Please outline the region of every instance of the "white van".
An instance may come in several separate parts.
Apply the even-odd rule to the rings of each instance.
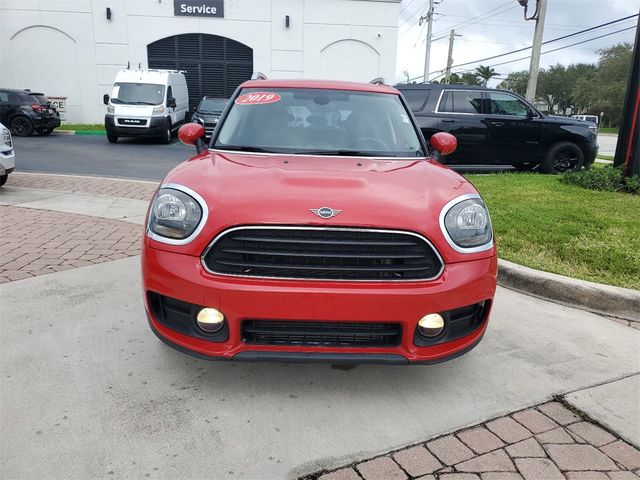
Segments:
[[[169,70],[123,69],[117,73],[111,95],[105,94],[102,101],[107,105],[107,113],[105,117],[105,126],[108,142],[116,143],[119,137],[132,137],[136,136],[159,137],[162,143],[168,144],[171,140],[172,133],[184,123],[189,104],[188,93],[185,77],[182,72]]]

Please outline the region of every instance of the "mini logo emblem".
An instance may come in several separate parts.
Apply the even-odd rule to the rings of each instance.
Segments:
[[[316,215],[324,219],[328,219],[334,217],[339,214],[342,210],[333,209],[328,207],[320,207],[322,208],[314,209],[310,209],[310,211],[314,213]]]

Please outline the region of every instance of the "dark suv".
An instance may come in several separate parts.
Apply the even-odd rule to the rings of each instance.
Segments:
[[[42,135],[47,135],[60,125],[60,117],[58,112],[51,105],[43,94],[24,90],[0,89],[0,122],[7,126],[15,136],[30,136],[35,130]]]
[[[199,123],[204,126],[206,138],[210,138],[214,130],[217,125],[221,115],[228,102],[228,99],[205,96],[203,98],[194,112],[191,121],[194,122]]]
[[[436,132],[444,131],[455,135],[458,141],[458,149],[444,160],[448,164],[477,164],[512,165],[519,170],[529,170],[537,167],[545,173],[558,173],[590,167],[594,161],[598,150],[595,130],[589,128],[590,124],[569,118],[549,116],[542,113],[522,98],[512,92],[466,85],[419,84],[415,85],[397,85],[416,117],[418,124],[427,140]]]

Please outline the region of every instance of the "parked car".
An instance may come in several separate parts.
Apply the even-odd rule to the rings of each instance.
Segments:
[[[229,99],[206,96],[201,101],[192,116],[192,121],[203,125],[205,129],[205,134],[207,138],[210,138],[214,130],[217,125],[221,115],[228,102]]]
[[[15,153],[12,141],[11,132],[1,122],[0,125],[0,186],[4,185],[8,179],[9,174],[13,172],[15,167]]]
[[[525,100],[512,92],[466,85],[419,84],[421,85],[397,85],[413,110],[425,138],[442,131],[454,134],[458,141],[458,150],[446,159],[449,164],[460,164],[512,165],[519,170],[529,170],[537,167],[545,173],[557,173],[580,170],[583,166],[589,168],[594,162],[598,148],[595,132],[591,131],[588,125],[579,120],[545,115]]]
[[[596,115],[572,115],[571,118],[572,118],[593,123],[597,126],[599,125],[599,117]]]
[[[108,141],[115,144],[120,137],[159,137],[162,143],[166,144],[170,143],[173,132],[185,121],[185,115],[188,110],[188,91],[185,77],[182,72],[167,70],[123,69],[117,73],[111,95],[105,94],[102,99],[107,108],[107,113],[105,117],[105,127]]]
[[[0,121],[8,127],[15,136],[29,136],[35,131],[42,135],[49,135],[56,127],[60,126],[60,116],[56,109],[51,106],[48,102],[41,103],[41,99],[47,99],[41,94],[34,95],[31,91],[11,89],[0,89]]]
[[[150,326],[160,339],[179,350],[207,359],[282,361],[322,361],[336,363],[434,363],[462,355],[477,344],[485,332],[496,287],[497,259],[489,213],[478,192],[466,179],[434,160],[455,150],[455,137],[445,133],[432,136],[429,149],[400,93],[390,86],[344,82],[289,80],[254,80],[243,83],[233,96],[207,149],[202,125],[188,123],[179,130],[181,142],[194,145],[199,153],[167,174],[150,205],[142,253],[143,293]]]

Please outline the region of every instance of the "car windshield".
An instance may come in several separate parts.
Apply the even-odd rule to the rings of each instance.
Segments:
[[[117,104],[150,105],[159,105],[163,103],[164,99],[164,93],[165,89],[164,85],[139,83],[115,83],[113,89],[111,97],[111,102]]]
[[[229,99],[217,98],[203,98],[199,106],[198,106],[197,110],[202,111],[212,111],[219,112],[223,111]]]
[[[215,148],[258,152],[311,154],[318,155],[406,157],[425,156],[420,140],[412,121],[398,95],[325,89],[279,88],[264,90],[252,88],[242,90],[236,99],[213,144]]]

